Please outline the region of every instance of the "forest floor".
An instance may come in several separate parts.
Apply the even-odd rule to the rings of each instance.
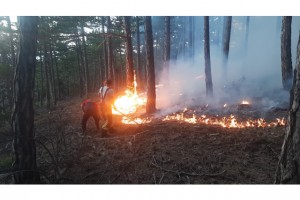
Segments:
[[[261,128],[224,128],[220,126],[196,124],[174,121],[163,121],[159,119],[153,120],[149,123],[139,125],[135,124],[131,125],[122,124],[119,117],[114,117],[115,130],[110,137],[96,130],[93,119],[88,120],[86,135],[82,136],[81,125],[82,111],[80,107],[81,98],[60,101],[52,112],[40,107],[36,109],[35,114],[37,161],[43,183],[50,184],[272,184],[275,178],[275,174],[283,140],[285,126],[280,126]],[[8,130],[3,128],[0,140],[5,141],[0,144],[0,159],[8,158],[11,153],[11,135]],[[271,116],[286,116],[287,110],[272,110]],[[10,183],[3,172],[0,177],[1,183]],[[0,170],[5,171],[3,161]]]

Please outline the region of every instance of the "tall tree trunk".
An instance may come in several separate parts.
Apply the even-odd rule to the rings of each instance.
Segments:
[[[102,23],[102,27],[103,41],[104,41],[103,43],[103,47],[104,61],[103,59],[104,67],[105,79],[109,78],[108,77],[108,62],[107,47],[107,36],[105,36],[105,27],[104,29],[105,22],[105,18],[103,15],[101,18]]]
[[[228,71],[227,67],[229,51],[230,42],[231,28],[232,20],[232,16],[227,16],[229,17],[225,17],[224,21],[223,38],[223,67],[224,69],[223,74],[226,82],[227,78],[227,71]]]
[[[51,87],[52,90],[51,91],[52,96],[54,105],[56,105],[57,98],[56,93],[55,77],[54,74],[54,64],[52,50],[52,39],[50,38],[49,50],[50,52],[50,60],[51,62],[49,71]]]
[[[170,30],[170,21],[171,17],[169,16],[165,16],[165,29],[164,52],[164,64],[165,80],[167,85],[169,85],[169,74],[170,50],[171,43]]]
[[[51,107],[51,95],[50,91],[51,91],[50,87],[51,83],[50,85],[49,68],[49,59],[47,53],[47,46],[45,40],[44,43],[44,61],[45,73],[46,89],[46,101],[47,109],[50,109]]]
[[[140,32],[139,28],[140,24],[139,20],[139,16],[136,16],[136,33],[137,39],[136,37],[137,41],[137,78],[138,88],[136,89],[141,90],[139,89],[144,88],[143,81],[144,81],[142,75],[142,67],[141,62],[140,45]]]
[[[209,18],[210,17],[206,16],[204,18],[204,45],[205,69],[205,73],[206,91],[206,96],[208,97],[212,97],[213,95],[213,87],[211,71],[210,51],[210,45],[209,28]]]
[[[41,53],[42,49],[39,54],[40,59],[40,63],[41,77],[41,89],[40,93],[41,93],[40,105],[43,106],[44,89],[44,74],[43,65],[43,61],[41,60],[42,58],[42,51]]]
[[[85,95],[86,99],[88,97],[88,93],[90,89],[90,85],[89,72],[88,63],[86,47],[85,36],[84,25],[83,27],[84,23],[82,19],[81,20],[81,30],[82,40],[83,44],[82,42],[83,50],[83,60],[84,74],[85,78],[84,81],[84,85],[86,93]]]
[[[293,78],[292,69],[291,49],[291,29],[292,17],[290,16],[285,16],[283,17],[282,18],[282,23],[281,42],[281,63],[282,77],[283,89],[286,90],[290,90],[292,85],[292,76]]]
[[[60,79],[59,75],[58,66],[57,57],[55,51],[53,52],[54,54],[54,58],[55,66],[56,76],[57,90],[56,88],[57,92],[57,99],[61,99],[60,89],[60,85],[59,82],[60,84]]]
[[[133,52],[131,37],[130,18],[130,16],[125,16],[124,19],[125,30],[126,40],[125,46],[126,56],[126,81],[127,89],[131,90],[132,92],[134,89],[134,72],[133,59],[132,50]]]
[[[246,31],[245,36],[244,53],[244,56],[248,55],[247,54],[248,42],[249,32],[249,28],[250,18],[248,15],[246,18],[246,30],[245,33]]]
[[[193,18],[191,15],[188,20],[189,20],[189,51],[188,49],[189,55],[189,60],[190,58],[192,62],[193,60],[193,52],[194,54],[193,48],[194,40],[193,42],[194,29],[193,22]]]
[[[112,79],[114,79],[113,66],[113,53],[111,37],[110,33],[111,31],[111,20],[109,16],[107,18],[107,34],[108,32],[107,41],[108,57],[108,79],[114,80]]]
[[[12,129],[14,137],[13,139],[14,155],[13,172],[14,182],[21,184],[31,184],[40,182],[39,174],[37,170],[36,157],[36,152],[34,126],[34,116],[33,101],[34,91],[35,75],[37,35],[37,27],[38,17],[19,17],[20,29],[19,54],[15,73],[14,86],[14,104],[12,116]]]
[[[125,84],[124,78],[125,79],[123,76],[124,73],[122,72],[124,71],[123,68],[123,62],[122,53],[121,55],[122,50],[120,48],[119,53],[119,55],[120,59],[119,57],[120,61],[120,77],[119,75],[120,81],[120,85],[123,89],[123,85]]]
[[[79,36],[77,31],[77,27],[75,27],[76,43],[76,49],[77,57],[78,67],[80,83],[80,95],[81,99],[84,95],[85,99],[87,97],[87,93],[85,85],[86,85],[85,82],[84,72],[83,65],[83,59],[81,47],[80,42]]]
[[[151,18],[152,17],[149,16],[145,17],[145,37],[146,45],[145,43],[146,48],[147,66],[146,65],[147,73],[147,98],[146,111],[148,114],[153,113],[156,111],[156,100],[155,81],[155,71],[154,62],[153,47],[153,43],[152,24]]]
[[[296,184],[300,184],[300,116],[300,71],[300,31],[299,34],[297,49],[297,55],[296,64],[294,72],[293,86],[290,92],[290,110],[288,116],[287,121],[284,138],[279,161],[276,173],[275,183]]]

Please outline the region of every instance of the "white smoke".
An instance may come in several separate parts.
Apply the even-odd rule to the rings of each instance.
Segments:
[[[205,93],[205,84],[204,61],[203,49],[199,49],[194,61],[187,61],[179,60],[170,62],[170,83],[168,87],[166,84],[166,77],[164,71],[158,78],[158,83],[164,85],[157,88],[157,107],[167,112],[172,112],[182,109],[187,106],[193,106],[209,104],[211,105],[241,102],[242,99],[259,100],[264,107],[269,108],[280,105],[289,101],[289,92],[282,90],[281,69],[280,30],[276,32],[276,28],[278,21],[278,17],[250,17],[249,34],[246,54],[244,54],[245,25],[245,17],[233,17],[233,21],[228,62],[228,74],[226,83],[223,73],[221,46],[211,46],[211,65],[214,95],[213,99],[207,99]],[[299,17],[293,17],[292,30],[292,52],[293,66],[295,63],[295,58],[299,27]]]

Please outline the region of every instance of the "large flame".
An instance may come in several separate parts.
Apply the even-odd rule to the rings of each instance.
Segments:
[[[114,109],[113,107],[113,114],[118,115],[126,115],[131,114],[136,112],[138,107],[146,105],[146,97],[143,95],[138,95],[137,92],[136,88],[137,88],[136,76],[134,73],[134,86],[133,91],[129,89],[127,89],[125,90],[125,94],[122,96],[117,97],[114,103],[115,107]]]

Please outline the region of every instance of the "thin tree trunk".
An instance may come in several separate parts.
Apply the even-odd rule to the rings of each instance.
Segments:
[[[164,53],[164,67],[165,79],[166,85],[169,85],[169,74],[170,50],[171,43],[170,30],[170,21],[171,17],[169,16],[165,16],[165,31]]]
[[[106,37],[104,33],[105,33],[104,29],[106,28],[104,28],[105,22],[105,17],[103,16],[101,17],[102,25],[102,31],[104,44],[103,42],[103,50],[104,58],[103,56],[104,60],[103,59],[104,66],[104,70],[105,76],[104,76],[106,80],[108,77],[108,61],[107,44]]]
[[[43,50],[41,50],[39,55],[40,57],[40,62],[41,78],[41,89],[40,93],[41,93],[40,105],[43,106],[44,89],[44,74],[43,65],[43,61],[41,60],[42,58],[42,53],[41,51]]]
[[[213,87],[211,71],[210,51],[210,45],[209,28],[209,18],[210,17],[206,16],[204,18],[204,45],[205,69],[205,73],[206,91],[206,96],[208,97],[212,97],[213,95]]]
[[[296,67],[295,65],[293,84],[292,88],[290,92],[290,110],[288,116],[287,121],[283,143],[280,156],[276,173],[275,183],[288,184],[300,184],[300,139],[299,141],[300,135],[300,96],[300,31],[298,41],[297,50]]]
[[[121,66],[120,67],[120,77],[121,81],[120,79],[121,83],[121,87],[123,88],[124,84],[125,80],[124,82],[123,71],[123,60],[121,52],[121,49],[119,52],[120,62]]]
[[[228,68],[227,70],[228,58],[229,52],[230,40],[231,30],[232,16],[227,16],[229,17],[225,17],[224,24],[223,41],[223,67],[224,69],[223,74],[226,82],[227,78],[227,74]]]
[[[291,29],[292,17],[290,16],[286,16],[282,17],[282,23],[281,42],[281,61],[282,77],[283,89],[286,90],[290,90],[292,85],[292,79],[293,75],[291,52]]]
[[[55,66],[56,76],[57,90],[57,96],[59,100],[61,99],[60,88],[60,83],[59,85],[60,81],[60,80],[58,68],[58,64],[56,54],[54,50],[53,54],[54,52],[54,58]]]
[[[145,33],[146,49],[147,65],[146,70],[147,68],[147,98],[146,111],[148,114],[153,113],[156,111],[156,100],[155,81],[155,71],[154,62],[153,47],[153,43],[152,24],[151,18],[152,17],[149,16],[145,17]]]
[[[132,44],[131,37],[130,20],[130,16],[125,16],[124,19],[125,30],[126,40],[125,46],[126,56],[126,81],[127,89],[128,89],[132,91],[134,90],[134,69],[133,65]]]
[[[188,49],[189,55],[189,59],[193,60],[193,35],[194,31],[193,22],[193,18],[191,15],[188,20],[189,20],[189,51]]]
[[[44,62],[45,70],[46,92],[46,101],[47,109],[50,109],[51,105],[51,101],[50,86],[49,81],[50,83],[49,76],[49,61],[47,53],[47,48],[45,40],[44,43]]]
[[[140,24],[139,20],[139,16],[136,16],[136,33],[137,39],[136,37],[137,41],[137,79],[138,87],[137,89],[139,90],[144,87],[143,84],[143,80],[144,82],[142,75],[142,67],[141,62],[140,45],[140,32],[139,28]]]
[[[49,73],[50,77],[51,88],[52,90],[51,89],[52,99],[55,106],[56,104],[57,99],[56,94],[56,87],[55,83],[54,68],[53,56],[52,51],[53,53],[52,48],[52,41],[50,37],[49,52],[50,50],[50,61],[51,61]]]
[[[14,137],[13,139],[14,155],[13,172],[14,182],[20,184],[30,184],[39,183],[40,179],[36,162],[36,154],[35,137],[33,99],[34,93],[35,73],[37,41],[37,25],[38,17],[19,17],[20,29],[20,33],[19,52],[14,81],[14,104],[12,116],[12,129]]]
[[[111,30],[111,21],[109,15],[107,18],[107,32],[109,36],[107,36],[107,41],[108,57],[108,79],[114,80],[112,79],[114,79],[113,74],[113,52],[112,45],[111,36],[109,35],[111,31],[110,28]]]
[[[86,99],[88,97],[88,93],[90,89],[89,90],[90,86],[89,73],[88,63],[86,47],[85,38],[85,33],[83,25],[83,21],[81,21],[81,29],[82,39],[83,45],[82,43],[83,49],[83,57],[84,74],[85,78],[84,81],[84,85],[86,93],[85,95]]]
[[[87,97],[87,91],[85,89],[87,88],[84,86],[85,80],[83,66],[83,59],[81,47],[79,37],[76,26],[75,29],[75,35],[77,36],[76,39],[76,49],[77,57],[78,67],[80,83],[80,97],[82,98],[83,96]]]
[[[244,53],[244,56],[248,55],[247,54],[248,42],[249,32],[249,28],[250,18],[248,15],[246,18],[246,30],[245,33],[246,31],[245,36]]]

